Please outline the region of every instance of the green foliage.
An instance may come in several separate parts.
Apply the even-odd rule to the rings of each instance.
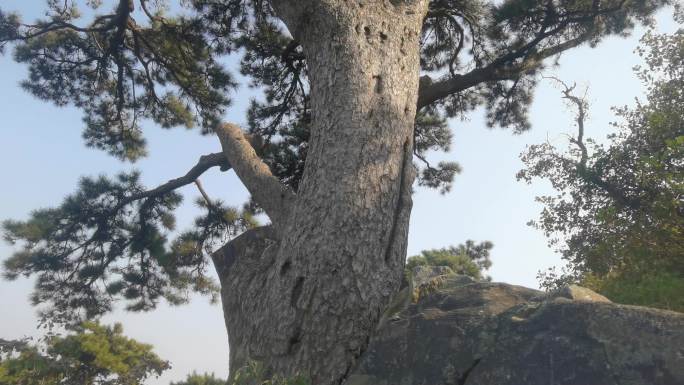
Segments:
[[[459,164],[455,162],[450,162],[442,161],[437,164],[437,167],[433,167],[428,163],[428,167],[423,169],[419,179],[419,185],[437,189],[438,187],[443,195],[451,190],[454,177],[461,172],[461,168]]]
[[[627,304],[653,307],[681,312],[684,312],[684,277],[667,271],[623,272],[614,271],[606,276],[600,277],[590,274],[584,275],[581,284],[608,297],[615,302]]]
[[[178,382],[171,382],[171,385],[227,385],[229,381],[217,378],[214,374],[198,374],[194,372],[192,374],[188,375],[186,379]]]
[[[422,251],[420,255],[411,256],[407,259],[406,270],[410,271],[417,266],[448,266],[456,273],[469,276],[479,280],[484,278],[483,275],[485,271],[491,267],[490,252],[493,247],[492,243],[488,241],[482,242],[478,244],[471,240],[467,240],[465,244],[461,244],[455,247],[453,246],[447,248],[426,250]]]
[[[626,35],[633,29],[635,21],[649,22],[653,11],[669,1],[625,1],[613,0],[597,2],[579,1],[551,2],[532,0],[510,0],[499,2],[447,0],[434,0],[429,3],[429,11],[423,25],[421,44],[421,67],[425,72],[442,74],[442,79],[456,79],[469,76],[484,76],[487,80],[452,94],[423,108],[416,117],[416,156],[423,161],[426,149],[447,151],[451,136],[445,135],[443,121],[447,118],[464,117],[475,108],[482,106],[486,109],[487,126],[511,127],[517,134],[529,129],[528,108],[532,101],[538,75],[545,67],[544,58],[558,55],[566,49],[588,41],[593,47],[608,34]],[[428,162],[419,175],[419,184],[445,192],[449,191],[454,178],[461,170],[455,162],[446,162],[433,167]],[[509,74],[504,68],[519,67],[518,71]]]
[[[147,23],[138,24],[132,14],[133,9],[127,1],[121,1],[111,13],[98,17],[83,27],[73,25],[83,19],[74,2],[69,10],[53,6],[47,14],[47,18],[30,25],[24,24],[16,14],[0,18],[0,42],[17,41],[13,55],[17,62],[26,63],[29,69],[28,79],[21,83],[23,88],[40,99],[52,102],[60,106],[70,104],[84,110],[84,138],[87,145],[104,150],[119,158],[133,161],[145,155],[145,142],[138,122],[143,119],[151,119],[163,127],[182,126],[191,127],[198,123],[209,133],[219,121],[219,117],[230,103],[227,95],[236,85],[232,78],[217,61],[217,52],[198,20],[179,16],[171,18],[163,16],[162,8],[156,10]]]
[[[582,137],[582,132],[571,140],[571,149],[564,154],[549,144],[531,146],[522,158],[528,167],[519,173],[519,178],[528,181],[535,177],[549,180],[559,195],[537,198],[545,206],[538,221],[532,224],[543,230],[569,263],[565,276],[550,277],[549,283],[555,279],[585,281],[610,298],[620,302],[656,306],[680,306],[681,288],[684,281],[684,112],[684,65],[684,29],[669,35],[646,34],[642,40],[643,46],[636,51],[645,58],[646,66],[636,71],[648,88],[647,103],[640,103],[634,108],[616,108],[615,112],[623,122],[614,124],[616,132],[610,135],[606,146]]]
[[[437,189],[443,194],[450,191],[455,175],[461,172],[460,166],[454,162],[439,162],[436,167],[430,164],[426,159],[426,154],[431,150],[438,150],[446,152],[450,150],[452,138],[453,136],[448,126],[446,118],[435,109],[428,108],[418,112],[415,119],[414,136],[414,155],[425,164],[418,179],[419,185]]]
[[[15,45],[15,59],[29,66],[29,77],[22,85],[37,97],[60,105],[71,104],[84,110],[86,126],[84,136],[88,145],[105,150],[119,158],[133,160],[145,155],[145,141],[138,124],[141,119],[151,119],[164,127],[201,125],[204,132],[210,132],[231,102],[227,95],[237,84],[220,63],[224,56],[242,52],[240,72],[250,78],[250,85],[264,90],[263,100],[253,102],[248,114],[249,131],[264,138],[264,155],[270,166],[281,169],[278,174],[291,186],[297,187],[305,159],[308,135],[301,135],[311,120],[308,77],[304,52],[266,2],[258,0],[196,0],[180,1],[175,13],[170,13],[168,1],[148,1],[120,0],[111,8],[111,2],[85,1],[98,15],[90,21],[79,10],[79,1],[49,3],[45,18],[33,24],[25,24],[18,15],[0,11],[0,49],[11,43]],[[478,106],[486,106],[489,125],[511,126],[517,131],[528,129],[527,110],[543,59],[586,41],[595,44],[608,34],[627,34],[637,21],[648,21],[653,11],[669,0],[603,0],[600,5],[585,1],[569,1],[558,3],[534,0],[484,1],[432,0],[423,27],[420,56],[423,71],[455,79],[474,69],[482,79],[471,86],[430,105],[423,112],[440,118],[464,116]],[[452,164],[441,172],[422,172],[421,177],[448,181],[423,185],[443,189],[456,174]],[[422,124],[420,114],[416,123],[418,136],[443,136],[443,127]],[[497,73],[503,68],[521,67],[511,73]],[[430,149],[445,149],[441,143],[433,143]]]
[[[195,229],[181,233],[175,241],[169,242],[166,235],[176,227],[173,211],[181,202],[181,196],[173,191],[162,194],[148,194],[140,183],[138,173],[119,174],[114,180],[102,176],[97,178],[82,178],[78,192],[67,197],[58,208],[35,210],[27,221],[6,221],[2,224],[5,240],[22,247],[3,263],[5,278],[13,279],[20,275],[37,275],[36,287],[32,297],[33,304],[50,303],[45,315],[67,322],[77,322],[82,318],[92,318],[110,310],[114,300],[118,298],[126,300],[128,309],[136,311],[153,309],[161,297],[173,304],[185,303],[189,289],[213,296],[218,290],[217,286],[206,274],[210,249],[256,224],[250,214],[226,207],[219,201],[212,202],[211,208],[203,200],[198,203],[205,213],[195,221]]]
[[[103,326],[92,322],[88,322],[79,326],[70,334],[63,337],[55,336],[47,338],[44,346],[37,346],[26,343],[12,344],[6,342],[0,346],[0,365],[0,385],[53,385],[70,384],[99,385],[141,385],[144,380],[152,376],[158,376],[171,366],[155,355],[150,345],[143,344],[124,336],[121,325],[117,324],[112,327]]]
[[[546,49],[554,50],[562,44],[572,47],[583,41],[595,45],[608,34],[628,34],[633,28],[636,20],[648,22],[652,12],[666,2],[654,1],[626,1],[612,0],[595,3],[584,1],[551,2],[532,0],[510,0],[498,2],[446,0],[435,0],[430,2],[430,10],[424,24],[421,57],[423,70],[449,72],[446,77],[463,74],[472,65],[495,72],[498,63],[518,64],[530,59],[538,61],[517,74],[494,76],[492,80],[454,94],[432,105],[448,117],[461,116],[478,106],[485,106],[487,110],[487,122],[489,126],[512,127],[517,133],[529,129],[527,109],[532,100],[532,92],[536,82],[536,75],[545,68],[536,58],[543,57]]]

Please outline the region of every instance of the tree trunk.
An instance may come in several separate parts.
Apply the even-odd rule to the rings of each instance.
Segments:
[[[389,300],[400,285],[405,257],[411,201],[411,188],[415,174],[412,161],[413,135],[419,76],[419,36],[428,1],[340,1],[322,0],[304,9],[297,18],[286,14],[283,18],[293,35],[304,46],[310,77],[313,120],[305,173],[285,224],[264,227],[246,232],[215,253],[214,258],[221,280],[224,311],[229,337],[231,374],[249,359],[263,362],[274,374],[290,376],[298,372],[310,378],[314,384],[338,384],[343,380],[367,345],[369,337]],[[278,13],[287,6],[273,2]]]

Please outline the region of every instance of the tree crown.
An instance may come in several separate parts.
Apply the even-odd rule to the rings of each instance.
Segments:
[[[471,240],[467,240],[464,244],[438,249],[423,250],[421,254],[412,256],[407,259],[406,269],[410,271],[417,266],[445,266],[449,267],[456,273],[469,276],[478,279],[483,279],[485,271],[491,267],[490,252],[493,247],[492,242],[486,241],[477,244]]]
[[[150,345],[140,343],[123,335],[123,329],[119,323],[111,327],[87,321],[65,336],[53,336],[46,339],[44,346],[30,344],[25,341],[0,341],[0,384],[5,385],[35,384],[54,385],[69,383],[111,385],[138,385],[151,376],[158,376],[171,366],[154,354]]]
[[[680,29],[672,35],[660,35],[649,31],[643,38],[637,51],[645,60],[645,66],[635,69],[647,89],[646,100],[632,108],[622,107],[613,109],[620,120],[613,124],[614,132],[609,135],[605,145],[585,136],[586,101],[574,95],[571,87],[564,85],[563,94],[577,110],[577,134],[571,137],[569,150],[561,151],[548,143],[530,146],[522,158],[527,167],[518,174],[519,179],[543,178],[549,180],[559,194],[537,198],[544,206],[540,219],[532,224],[543,230],[569,263],[567,277],[548,276],[550,285],[555,281],[580,280],[625,301],[641,304],[682,307],[677,291],[684,285],[684,248],[684,112],[681,107],[684,103],[684,30]]]

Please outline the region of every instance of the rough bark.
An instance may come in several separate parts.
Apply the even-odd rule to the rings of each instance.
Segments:
[[[280,228],[285,226],[295,196],[290,188],[280,183],[278,179],[273,176],[269,168],[258,156],[239,127],[231,123],[227,123],[216,129],[225,155],[240,179],[245,185],[256,201],[260,203],[263,209],[267,213],[273,224]]]
[[[222,295],[231,353],[231,372],[240,367],[248,359],[260,361],[275,373],[288,376],[298,372],[310,378],[314,384],[337,384],[343,380],[367,346],[369,337],[389,299],[399,289],[405,256],[411,200],[411,186],[415,176],[412,160],[413,132],[419,77],[419,35],[428,1],[324,1],[298,1],[296,7],[288,8],[287,1],[274,2],[275,11],[289,10],[282,18],[305,51],[310,75],[313,122],[304,176],[286,219],[273,218],[274,227],[256,229],[242,235],[215,253],[214,257],[222,283]],[[238,172],[237,159],[228,158]]]

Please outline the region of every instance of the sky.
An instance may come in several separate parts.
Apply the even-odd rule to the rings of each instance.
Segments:
[[[515,174],[523,166],[519,158],[526,146],[548,140],[563,148],[567,143],[567,133],[573,133],[573,114],[563,102],[558,88],[551,81],[541,80],[530,111],[532,130],[516,136],[509,129],[486,129],[482,109],[470,114],[467,120],[451,120],[450,125],[454,135],[454,143],[449,154],[431,154],[431,161],[450,160],[459,162],[464,171],[456,178],[452,191],[446,195],[416,186],[407,253],[412,256],[425,249],[455,245],[468,239],[493,241],[491,276],[494,280],[537,288],[536,272],[563,264],[540,231],[526,225],[528,221],[537,217],[541,208],[533,197],[553,192],[543,180],[529,185],[516,181]],[[122,163],[100,151],[86,148],[81,138],[82,114],[74,108],[61,108],[39,101],[20,89],[17,83],[25,77],[26,68],[13,62],[8,54],[0,57],[0,166],[3,186],[0,190],[0,219],[26,219],[32,210],[54,206],[75,189],[79,177],[86,175],[112,174],[134,168],[142,171],[144,184],[154,186],[185,173],[202,154],[219,151],[219,142],[213,137],[201,137],[197,131],[179,129],[166,130],[149,124],[144,131],[149,143],[149,157],[133,165]],[[220,305],[211,305],[206,297],[195,297],[188,306],[172,307],[163,304],[152,312],[135,314],[117,311],[105,317],[104,323],[121,322],[128,336],[153,345],[158,355],[171,362],[172,368],[159,378],[148,381],[149,385],[164,385],[181,379],[194,370],[227,377],[228,346]],[[610,132],[611,106],[633,105],[636,97],[643,97],[644,90],[631,69],[642,61],[633,52],[646,29],[637,28],[629,38],[607,38],[597,48],[579,47],[561,57],[560,66],[546,72],[570,83],[576,82],[581,89],[588,87],[590,114],[586,129],[587,135],[601,140]],[[24,278],[11,282],[0,280],[0,338],[10,339],[39,335],[34,308],[28,303],[33,281]],[[213,168],[200,178],[210,196],[239,206],[248,194],[231,171],[222,173]],[[37,0],[1,0],[2,10],[18,10],[30,21],[40,16],[45,2]],[[191,184],[180,190],[186,198],[177,215],[179,229],[188,228],[197,213],[193,203],[198,193]],[[245,122],[245,109],[255,91],[242,87],[234,95],[235,103],[225,118],[237,123]],[[671,8],[657,14],[657,30],[662,33],[675,31]],[[3,243],[0,247],[0,260],[12,255],[12,247]]]

